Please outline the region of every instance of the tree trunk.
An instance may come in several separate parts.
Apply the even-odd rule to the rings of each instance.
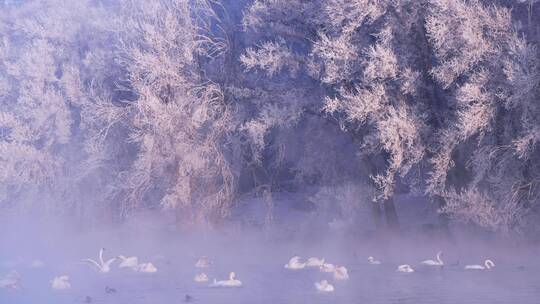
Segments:
[[[392,231],[397,231],[399,228],[399,223],[393,197],[386,199],[383,203],[385,213],[387,228]]]
[[[372,211],[373,217],[375,224],[376,231],[379,232],[381,231],[383,227],[382,216],[382,211],[379,205],[379,204],[380,203],[375,201],[371,203],[372,207]]]
[[[438,219],[441,231],[448,237],[451,238],[451,235],[450,230],[448,225],[449,223],[449,218],[447,214],[443,213],[439,213],[438,215]],[[434,200],[440,210],[442,208],[446,205],[445,199],[444,198],[440,196],[436,196]]]

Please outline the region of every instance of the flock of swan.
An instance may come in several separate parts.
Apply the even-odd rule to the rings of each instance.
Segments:
[[[103,256],[105,249],[103,248],[99,249],[98,261],[90,258],[80,260],[81,262],[88,265],[99,273],[109,273],[112,269],[111,267],[114,262],[120,260],[120,262],[117,267],[120,268],[126,268],[131,269],[138,272],[147,273],[153,273],[157,272],[157,268],[151,263],[139,263],[137,257],[126,257],[122,255],[105,260]],[[65,274],[54,278],[51,282],[51,286],[53,289],[60,290],[72,288],[71,287],[69,276]],[[110,289],[107,285],[106,289]]]
[[[117,267],[120,268],[128,268],[138,272],[147,273],[153,273],[157,272],[157,268],[151,263],[139,263],[137,257],[126,257],[122,255],[105,260],[104,257],[105,248],[101,248],[99,251],[98,259],[96,260],[89,258],[80,260],[81,262],[86,264],[99,273],[103,274],[108,273],[112,270],[112,264],[116,261],[121,260]],[[4,277],[0,279],[0,289],[8,289],[13,290],[20,289],[20,276],[16,271],[12,271]],[[58,290],[62,290],[71,288],[71,284],[69,275],[64,274],[55,277],[50,281],[52,289]],[[40,268],[44,266],[44,263],[38,260],[34,260],[31,264],[31,268]]]
[[[136,272],[149,273],[153,273],[157,272],[157,268],[150,262],[140,264],[138,258],[134,256],[128,257],[121,255],[105,260],[104,255],[105,248],[100,248],[97,261],[89,258],[81,260],[82,263],[86,264],[99,273],[105,274],[111,272],[113,263],[119,261],[117,268],[123,268],[130,269]],[[323,273],[331,274],[331,278],[336,281],[349,280],[349,274],[346,267],[329,263],[323,258],[311,257],[304,261],[300,256],[295,255],[283,266],[286,270],[297,271],[305,269],[317,269]],[[207,287],[241,287],[243,282],[236,278],[235,272],[230,272],[228,279],[220,280],[214,279],[210,281],[209,276],[204,272],[200,271],[193,276],[193,281],[197,284],[208,284]],[[12,271],[7,275],[0,279],[0,289],[10,289],[12,290],[20,288],[20,275],[16,272]],[[51,288],[57,290],[62,290],[71,288],[70,280],[68,275],[64,274],[53,278],[51,282]],[[436,255],[435,259],[430,259],[419,262],[419,266],[434,267],[441,269],[446,265],[442,259],[443,254],[440,250]],[[315,288],[318,292],[327,293],[335,291],[335,287],[330,283],[328,279],[323,279],[314,283]],[[495,264],[491,259],[486,259],[484,264],[465,265],[464,270],[489,270],[495,268]],[[199,269],[207,269],[211,267],[213,263],[209,258],[203,256],[197,260],[194,266]],[[416,270],[409,264],[397,265],[396,272],[407,273],[412,273]],[[370,255],[367,259],[368,264],[373,265],[379,265],[384,264]],[[32,261],[32,268],[42,267],[43,263],[40,261]]]
[[[236,278],[235,272],[230,272],[228,280],[217,280],[215,277],[213,281],[209,286],[212,287],[242,287],[242,282]],[[203,257],[199,258],[195,264],[195,267],[200,268],[209,268],[212,264],[209,258],[203,256]],[[201,272],[196,274],[193,280],[197,283],[203,284],[209,282],[209,277],[205,272]]]
[[[312,267],[317,267],[321,272],[332,273],[334,280],[345,280],[349,279],[347,268],[343,266],[337,266],[326,262],[324,258],[318,258],[314,257],[308,258],[306,262],[301,262],[301,258],[298,256],[293,256],[284,267],[291,270],[297,270]],[[431,267],[437,267],[441,269],[446,265],[442,259],[443,254],[440,250],[436,255],[435,259],[429,259],[420,262],[420,265]],[[327,280],[326,279],[313,283],[319,292],[333,292],[336,288]],[[467,265],[463,268],[466,270],[487,270],[492,269],[495,265],[493,261],[486,259],[484,265]],[[414,268],[408,264],[397,265],[396,272],[409,273],[415,272]],[[382,265],[381,261],[377,260],[374,257],[370,256],[366,259],[370,265]]]
[[[318,268],[321,272],[326,273],[331,273],[334,280],[345,280],[349,279],[348,271],[346,267],[342,266],[338,266],[330,263],[326,263],[324,258],[311,257],[306,260],[306,262],[301,262],[301,257],[297,256],[293,256],[288,263],[284,265],[284,269],[295,270],[299,270],[307,268]],[[319,292],[332,292],[335,290],[334,286],[325,279],[314,283],[314,285]]]
[[[440,250],[436,255],[436,259],[431,259],[425,260],[420,262],[420,265],[431,267],[438,267],[442,269],[445,264],[442,258],[443,254]],[[473,264],[475,265],[467,265],[463,268],[466,270],[487,270],[491,269],[495,267],[495,263],[491,259],[486,259],[483,265]],[[404,264],[398,266],[396,270],[398,272],[411,273],[415,271],[409,264]],[[368,260],[371,264],[380,264],[380,261],[375,261],[373,257],[369,257]]]
[[[321,272],[332,273],[334,280],[345,280],[349,279],[348,270],[343,266],[337,266],[333,264],[326,263],[324,258],[316,258],[314,257],[308,258],[306,262],[302,262],[300,256],[293,256],[284,267],[291,270],[298,270],[311,267],[317,267]],[[421,266],[434,267],[441,269],[446,265],[442,259],[443,254],[440,250],[436,255],[435,259],[430,259],[419,262]],[[495,263],[491,259],[486,259],[483,265],[476,264],[463,266],[465,270],[489,270],[495,267]],[[336,288],[327,280],[326,279],[313,283],[319,292],[333,292]],[[414,268],[409,264],[397,265],[396,272],[407,273],[411,273],[415,272]],[[370,256],[366,259],[370,265],[382,265],[381,261],[377,260],[374,257]]]
[[[121,255],[108,259],[103,258],[105,249],[101,247],[97,260],[89,258],[80,261],[89,266],[99,273],[104,274],[111,272],[113,263],[120,261],[116,268],[126,268],[137,272],[148,273],[155,273],[159,270],[151,263],[140,263],[136,256],[128,257]],[[20,276],[16,271],[12,271],[4,277],[0,279],[0,288],[14,290],[20,289]],[[236,278],[235,272],[230,272],[228,279],[218,281],[215,277],[209,287],[238,287],[242,286],[242,282]],[[57,290],[63,290],[71,288],[71,284],[69,275],[65,274],[55,277],[51,281],[51,288]],[[202,257],[195,262],[195,267],[200,268],[207,268],[211,266],[212,262],[206,257]],[[198,283],[204,283],[209,281],[208,277],[203,271],[194,276],[194,281]],[[44,263],[34,261],[31,268],[37,268],[35,264],[39,263],[39,267],[43,267]],[[113,290],[109,287],[106,288]]]
[[[150,262],[146,263],[139,263],[137,257],[126,257],[122,255],[109,259],[105,261],[103,257],[104,252],[105,248],[101,248],[99,252],[99,257],[98,261],[89,258],[81,260],[81,262],[85,263],[100,273],[107,273],[111,271],[111,264],[118,260],[121,260],[117,268],[128,268],[138,272],[149,273],[153,273],[157,272],[157,268]]]

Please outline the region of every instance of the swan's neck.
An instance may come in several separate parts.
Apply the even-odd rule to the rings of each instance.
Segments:
[[[105,264],[103,258],[103,254],[104,250],[105,249],[101,248],[99,254],[99,258],[101,265],[104,265]]]
[[[441,264],[443,264],[443,261],[441,259],[441,253],[439,252],[436,257],[437,261]]]

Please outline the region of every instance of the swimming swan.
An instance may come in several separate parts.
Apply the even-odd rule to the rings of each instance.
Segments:
[[[51,283],[52,288],[58,290],[62,290],[71,288],[71,285],[69,281],[69,276],[65,275],[61,275],[63,276],[55,277],[52,281],[52,285]]]
[[[151,263],[142,263],[137,266],[137,271],[145,273],[153,273],[157,272],[157,268]]]
[[[333,292],[334,290],[334,286],[329,283],[328,282],[327,280],[323,280],[319,282],[315,282],[314,284],[316,288],[319,292]]]
[[[337,267],[336,267],[333,273],[333,276],[335,280],[349,280],[348,271],[344,266],[339,266]]]
[[[492,260],[486,259],[484,263],[484,265],[466,265],[464,269],[469,270],[488,270],[493,268],[494,266],[495,268],[495,264]]]
[[[295,256],[291,258],[288,263],[284,265],[284,268],[294,270],[302,269],[306,267],[306,263],[302,263],[300,262],[300,258],[299,256]]]
[[[31,268],[41,268],[45,266],[45,263],[40,260],[33,260],[30,265]]]
[[[441,259],[442,253],[443,252],[439,251],[436,256],[436,260],[425,260],[420,263],[429,266],[444,266],[444,262]]]
[[[14,290],[20,289],[20,275],[15,271],[11,271],[10,273],[5,276],[5,277],[0,279],[0,288],[2,288]]]
[[[116,259],[117,258],[112,258],[108,260],[105,262],[103,258],[103,253],[105,249],[101,248],[99,252],[99,263],[92,259],[84,259],[80,261],[87,263],[91,266],[95,267],[96,270],[101,273],[107,273],[111,270],[110,266]]]
[[[323,265],[325,261],[325,259],[324,258],[320,259],[315,257],[311,257],[307,260],[306,265],[306,267],[319,267]]]
[[[229,277],[229,279],[227,280],[217,281],[215,278],[213,284],[210,285],[213,287],[238,287],[242,286],[242,282],[241,281],[236,279],[236,276],[234,272],[230,272]]]
[[[397,269],[395,270],[398,272],[410,273],[414,272],[414,270],[411,266],[407,264],[402,264],[404,265],[399,265]]]
[[[204,256],[200,258],[196,261],[195,267],[200,268],[205,268],[210,267],[211,263],[210,258],[209,260],[208,258]]]
[[[368,260],[369,264],[375,265],[379,265],[382,263],[379,261],[374,259],[374,257],[370,256],[369,255]]]
[[[208,282],[209,280],[208,276],[204,273],[202,273],[195,275],[194,280],[194,281],[199,283]]]
[[[121,261],[119,265],[118,264],[118,268],[130,268],[135,270],[137,269],[139,264],[138,262],[138,258],[134,256],[132,257],[126,257],[122,255],[119,255],[118,257]]]
[[[334,272],[336,268],[335,265],[329,263],[325,263],[319,267],[321,272],[325,272],[329,273]]]

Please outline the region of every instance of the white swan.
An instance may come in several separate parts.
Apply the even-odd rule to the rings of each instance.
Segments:
[[[117,258],[112,258],[106,261],[105,262],[103,258],[104,248],[101,248],[99,252],[99,263],[92,259],[85,259],[81,260],[81,261],[86,263],[95,268],[98,272],[103,273],[107,273],[111,270],[110,266],[116,259]]]
[[[321,272],[325,272],[329,273],[334,272],[336,268],[335,265],[329,263],[325,263],[319,267]]]
[[[495,264],[492,260],[486,259],[484,263],[484,265],[466,265],[464,269],[469,270],[488,270],[493,268],[494,266],[495,268]]]
[[[5,277],[0,279],[0,288],[15,290],[20,289],[20,275],[15,271],[11,271],[10,273],[5,276]]]
[[[61,275],[63,276],[55,277],[52,281],[52,285],[51,283],[52,288],[58,290],[62,290],[71,288],[71,285],[69,281],[69,276],[65,275]]]
[[[200,268],[205,268],[210,267],[211,263],[210,259],[204,256],[200,258],[199,258],[195,264],[195,267]]]
[[[41,268],[45,266],[45,263],[40,260],[33,260],[30,265],[31,268]]]
[[[337,267],[336,267],[333,273],[333,276],[335,280],[347,280],[349,279],[348,270],[343,266],[339,266]]]
[[[411,266],[407,264],[402,264],[404,265],[399,265],[397,269],[395,270],[398,272],[410,273],[414,272],[414,270]]]
[[[436,260],[425,260],[420,263],[429,266],[444,266],[444,263],[441,258],[443,254],[441,253],[443,252],[439,251],[436,256]]]
[[[119,265],[118,264],[118,268],[130,268],[135,270],[139,267],[138,258],[134,256],[132,257],[126,257],[122,255],[119,255],[118,257],[121,261]]]
[[[194,280],[194,281],[199,283],[208,282],[209,280],[208,276],[204,273],[202,273],[195,275]]]
[[[151,263],[150,262],[148,263],[142,263],[137,266],[137,271],[145,273],[153,273],[157,272],[157,268]]]
[[[241,281],[236,279],[236,275],[234,272],[230,272],[229,277],[229,279],[227,280],[217,281],[215,278],[213,284],[210,285],[213,287],[238,287],[242,286],[242,282]]]
[[[295,256],[291,258],[288,263],[284,265],[284,268],[294,270],[302,269],[306,267],[306,263],[302,263],[300,262],[300,258],[299,256]]]
[[[306,263],[306,267],[319,267],[323,265],[325,261],[325,260],[323,257],[322,259],[314,257],[309,257]]]
[[[377,260],[376,261],[374,257],[370,256],[369,255],[368,260],[369,264],[376,265],[380,265],[381,263],[381,262]]]
[[[329,283],[328,282],[327,280],[323,280],[319,282],[315,282],[314,284],[316,288],[319,292],[333,292],[334,290],[334,286]]]

